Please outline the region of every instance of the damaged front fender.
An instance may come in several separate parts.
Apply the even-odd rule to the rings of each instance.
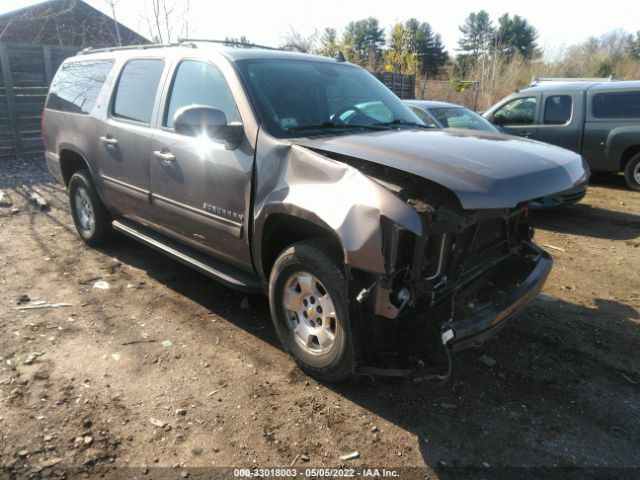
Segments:
[[[418,213],[395,195],[350,165],[330,159],[305,147],[280,142],[261,132],[258,139],[256,166],[256,185],[254,203],[254,260],[259,271],[266,275],[262,264],[263,234],[265,224],[271,215],[278,214],[290,215],[312,223],[334,234],[341,244],[346,264],[353,268],[381,274],[385,273],[381,222],[386,218],[393,224],[418,236],[422,235],[422,224]]]

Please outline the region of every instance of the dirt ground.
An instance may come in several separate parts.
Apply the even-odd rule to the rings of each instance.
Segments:
[[[537,227],[536,239],[555,258],[555,266],[542,294],[521,316],[481,348],[456,356],[453,378],[443,386],[401,381],[359,379],[340,385],[322,385],[301,373],[280,349],[272,327],[266,299],[237,293],[143,246],[123,238],[104,250],[89,249],[76,237],[63,187],[54,183],[41,165],[0,164],[0,187],[14,205],[0,207],[0,478],[23,478],[29,475],[64,476],[65,470],[110,476],[118,471],[143,478],[170,471],[170,478],[193,477],[205,467],[296,467],[299,471],[312,467],[386,467],[414,473],[419,478],[447,478],[454,472],[466,472],[469,478],[497,478],[501,472],[510,478],[525,478],[525,472],[560,469],[593,478],[640,477],[640,194],[628,191],[620,177],[600,178],[579,206],[532,214]],[[15,187],[33,183],[52,205],[50,211],[37,211]],[[19,309],[42,302],[71,304],[56,308]],[[341,460],[339,456],[358,451],[357,459]]]

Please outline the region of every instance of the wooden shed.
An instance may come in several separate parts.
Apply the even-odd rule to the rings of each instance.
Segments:
[[[48,87],[57,68],[64,59],[77,53],[80,49],[88,47],[105,47],[118,45],[118,33],[122,45],[149,44],[149,40],[120,23],[116,29],[114,20],[81,0],[51,0],[0,15],[0,159],[16,157],[27,158],[40,155],[43,151],[40,120]]]

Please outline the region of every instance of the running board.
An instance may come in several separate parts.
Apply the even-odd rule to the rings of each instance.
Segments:
[[[205,255],[193,249],[152,230],[131,221],[121,219],[111,222],[114,229],[154,249],[166,254],[176,260],[234,289],[249,292],[263,292],[261,284],[257,277]]]

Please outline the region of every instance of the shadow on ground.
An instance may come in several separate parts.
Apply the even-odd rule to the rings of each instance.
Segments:
[[[362,379],[327,387],[362,408],[394,424],[418,438],[420,454],[425,464],[436,470],[440,478],[460,477],[456,469],[474,466],[483,469],[465,478],[551,478],[535,469],[543,466],[578,467],[578,478],[606,478],[610,467],[640,467],[640,452],[637,447],[640,434],[639,413],[640,320],[636,308],[618,301],[596,298],[592,305],[580,305],[549,297],[535,300],[528,310],[480,350],[469,351],[456,356],[453,379],[443,385]],[[251,296],[249,309],[240,308],[244,294],[233,291],[144,246],[123,238],[103,253],[147,272],[152,278],[268,344],[265,348],[280,348],[269,319],[269,309],[265,298]],[[571,208],[532,213],[540,228],[598,238],[629,239],[640,237],[640,216],[606,210],[581,204]],[[495,361],[492,367],[478,360],[483,355]],[[516,472],[498,469],[505,466],[519,468]],[[630,476],[616,473],[617,479]],[[574,478],[568,473],[562,478]]]
[[[460,469],[470,466],[492,469],[497,466],[536,467],[553,465],[566,467],[605,466],[640,466],[640,453],[635,439],[640,438],[640,424],[628,421],[640,412],[638,390],[640,357],[637,346],[640,335],[639,315],[634,307],[615,301],[596,299],[592,308],[573,304],[549,297],[542,297],[500,334],[480,349],[456,355],[453,379],[441,386],[402,381],[362,379],[328,387],[347,399],[418,437],[422,459],[445,479],[449,473],[459,479]],[[280,348],[271,324],[266,298],[250,296],[251,309],[244,310],[239,307],[244,295],[222,286],[158,253],[126,239],[104,252],[147,272],[152,278],[199,304],[275,348]],[[490,478],[513,478],[514,470],[495,470]],[[497,361],[491,368],[478,360],[483,354]],[[520,479],[526,473],[516,471]]]
[[[603,209],[580,203],[572,206],[531,211],[530,215],[537,228],[575,235],[614,240],[632,240],[640,237],[640,215]]]

